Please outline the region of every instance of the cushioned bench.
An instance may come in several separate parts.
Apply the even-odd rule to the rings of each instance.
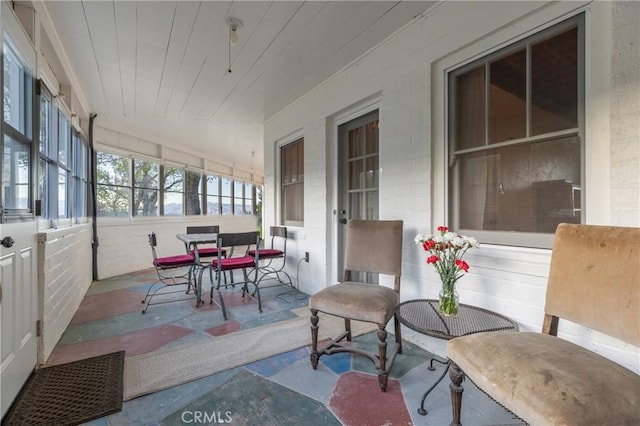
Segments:
[[[452,363],[450,371],[453,425],[461,425],[462,381],[466,376],[499,403],[531,425],[640,425],[640,376],[599,354],[557,337],[559,317],[609,335],[637,347],[640,343],[640,228],[632,228],[561,224],[555,234],[547,289],[542,333],[485,333],[461,337],[448,341],[447,354]]]

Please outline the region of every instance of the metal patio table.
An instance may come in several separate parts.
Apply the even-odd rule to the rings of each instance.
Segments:
[[[519,331],[518,325],[512,320],[507,317],[492,311],[471,305],[459,304],[458,314],[454,316],[445,316],[439,312],[439,301],[435,299],[416,299],[400,303],[396,309],[396,316],[401,323],[411,329],[421,334],[447,340],[461,336],[484,332],[507,331]],[[434,371],[433,361],[446,365],[444,372],[438,379],[423,395],[418,413],[425,416],[427,412],[424,408],[425,399],[434,388],[441,382],[450,367],[450,361],[444,362],[432,357],[428,369]]]

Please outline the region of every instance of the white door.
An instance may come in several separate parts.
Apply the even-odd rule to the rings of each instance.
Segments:
[[[26,222],[0,225],[0,240],[4,243],[0,248],[0,284],[2,295],[0,302],[0,351],[1,355],[0,374],[0,413],[5,413],[36,365],[37,357],[36,323],[37,319],[37,290],[35,228],[35,220]],[[10,243],[9,238],[15,242],[9,247],[4,247]]]
[[[338,180],[339,202],[337,211],[339,227],[338,232],[338,281],[343,279],[344,236],[345,225],[349,219],[356,219],[377,220],[379,216],[379,198],[378,194],[379,178],[379,126],[378,109],[340,125],[338,129]],[[377,276],[368,273],[366,277],[354,278],[369,282],[377,282]]]
[[[37,162],[37,145],[33,146],[33,135],[38,133],[33,127],[33,78],[36,62],[36,52],[14,15],[8,2],[2,2],[0,11],[2,26],[2,78],[4,93],[3,101],[2,134],[0,140],[0,284],[2,291],[0,306],[0,413],[5,413],[37,364],[37,349],[36,322],[38,318],[36,220],[32,212],[37,179],[34,166]]]

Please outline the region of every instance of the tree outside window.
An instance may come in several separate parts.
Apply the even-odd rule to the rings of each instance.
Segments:
[[[200,215],[202,211],[202,174],[197,172],[187,170],[185,173],[185,215]]]
[[[157,216],[159,213],[158,205],[160,184],[159,179],[159,173],[160,167],[158,163],[136,159],[133,162],[134,171],[133,188],[133,216]]]

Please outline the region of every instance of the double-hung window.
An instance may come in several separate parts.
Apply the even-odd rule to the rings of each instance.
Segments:
[[[448,76],[449,194],[450,222],[454,228],[478,237],[482,242],[539,247],[547,247],[558,224],[562,222],[581,223],[583,213],[581,208],[583,132],[583,27],[581,19],[577,18],[560,24],[450,72]]]
[[[37,85],[37,93],[39,97],[39,104],[38,185],[37,195],[40,206],[40,214],[43,219],[68,219],[81,223],[87,215],[87,198],[89,181],[88,174],[88,168],[89,150],[80,133],[73,128],[67,115],[62,109],[58,101],[54,100],[50,92],[41,80]]]
[[[4,82],[3,93],[2,154],[2,186],[1,190],[2,196],[1,203],[3,215],[8,218],[12,217],[31,216],[32,208],[32,197],[30,188],[31,180],[31,149],[32,141],[31,102],[33,82],[30,68],[22,60],[10,44],[5,42],[3,46],[3,76]]]
[[[281,221],[283,225],[292,226],[304,226],[304,141],[302,138],[288,144],[284,145],[280,148],[281,188]]]

